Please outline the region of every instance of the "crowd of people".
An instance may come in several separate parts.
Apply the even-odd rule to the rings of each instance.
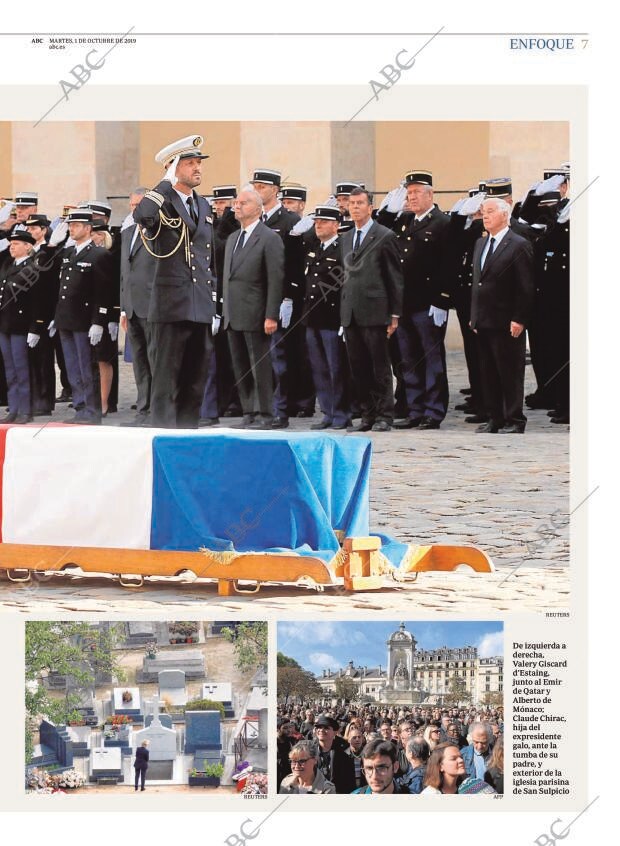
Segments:
[[[413,706],[387,707],[372,704],[323,708],[317,703],[304,705],[279,705],[277,737],[277,780],[279,793],[345,794],[384,795],[393,794],[503,794],[503,709],[449,708]]]
[[[554,423],[569,423],[569,165],[544,171],[520,203],[513,203],[510,178],[483,180],[446,213],[435,204],[432,172],[409,170],[378,207],[363,183],[340,181],[325,203],[306,213],[307,187],[283,182],[279,170],[257,168],[245,186],[218,185],[207,198],[197,191],[203,180],[203,138],[193,135],[174,142],[156,154],[165,176],[153,189],[137,187],[129,195],[129,213],[120,227],[110,227],[111,205],[98,199],[75,203],[53,219],[39,211],[37,192],[23,192],[0,205],[0,401],[9,405],[2,422],[19,424],[53,412],[57,403],[73,402],[74,416],[63,422],[97,424],[118,407],[118,326],[126,331],[136,386],[136,416],[128,425],[191,428],[219,425],[221,417],[241,417],[240,428],[285,429],[291,417],[319,417],[309,428],[388,432],[392,429],[438,429],[448,412],[448,377],[444,342],[450,309],[459,317],[469,381],[464,403],[456,408],[481,433],[521,433],[526,426],[523,402],[527,334],[538,389],[524,400],[531,408],[549,408]],[[56,367],[63,390],[56,397]]]

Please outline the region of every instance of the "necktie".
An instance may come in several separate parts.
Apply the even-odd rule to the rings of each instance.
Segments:
[[[196,212],[194,208],[193,201],[191,196],[189,196],[186,201],[187,203],[189,214],[194,223],[198,223]]]
[[[495,244],[495,238],[491,237],[488,251],[487,252],[485,259],[485,265],[487,264],[491,257],[493,253]]]
[[[263,213],[262,217],[262,221],[265,223],[267,223],[268,219],[268,217],[267,213]]]
[[[361,230],[357,230],[356,233],[356,237],[354,246],[353,251],[355,253],[359,250],[361,243],[361,237],[362,233]]]
[[[246,231],[242,230],[239,238],[235,246],[231,259],[231,266],[235,256],[236,255],[241,252],[245,241]]]

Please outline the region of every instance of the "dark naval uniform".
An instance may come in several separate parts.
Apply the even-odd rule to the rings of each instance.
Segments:
[[[28,333],[41,335],[44,330],[40,312],[41,308],[37,292],[38,282],[38,275],[32,258],[28,257],[17,265],[9,256],[0,269],[0,346],[7,380],[9,411],[7,422],[27,422],[32,415],[27,337]]]
[[[153,426],[169,428],[196,428],[212,352],[211,323],[216,311],[216,279],[214,255],[214,242],[211,206],[205,198],[191,192],[197,223],[191,218],[189,209],[169,181],[163,180],[141,200],[134,212],[134,219],[144,230],[145,245],[157,258],[148,316],[151,333],[150,357],[152,370],[151,414]]]
[[[429,314],[430,305],[447,311],[452,303],[444,266],[444,255],[449,219],[435,204],[421,220],[416,221],[413,212],[401,215],[401,224],[397,236],[401,254],[404,279],[404,301],[402,317],[396,334],[400,345],[409,419],[414,422],[426,419],[438,424],[445,418],[448,404],[448,392],[444,340],[448,321],[438,328]]]
[[[108,304],[107,279],[108,259],[105,248],[96,246],[91,240],[76,253],[76,247],[66,247],[61,254],[59,293],[54,320],[55,326],[60,334],[67,371],[72,390],[73,403],[78,419],[94,423],[100,422],[101,410],[99,390],[93,375],[93,357],[88,331],[93,324],[104,328],[111,319]]]
[[[308,252],[305,270],[306,285],[302,309],[302,322],[306,329],[306,342],[317,394],[324,419],[313,428],[326,428],[330,427],[345,428],[350,421],[350,413],[347,400],[347,370],[346,351],[339,335],[340,317],[340,295],[344,273],[339,239],[337,237],[324,249],[320,242]]]

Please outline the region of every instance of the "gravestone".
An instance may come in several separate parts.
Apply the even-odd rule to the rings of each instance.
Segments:
[[[172,717],[168,714],[160,714],[159,718],[162,725],[167,728],[173,728],[173,721]],[[144,721],[145,728],[148,728],[151,724],[153,720],[153,714],[147,714]]]
[[[88,726],[71,726],[67,727],[67,732],[72,742],[73,758],[80,758],[89,757],[90,753],[90,748],[91,728]]]
[[[183,670],[172,669],[168,670],[163,670],[158,673],[159,689],[159,700],[168,699],[172,705],[176,705],[181,706],[186,704],[188,699],[186,691],[185,673]]]
[[[204,663],[204,655],[200,649],[181,649],[176,651],[160,652],[153,658],[144,657],[142,670],[138,670],[136,674],[136,680],[138,684],[158,682],[159,672],[169,670],[181,670],[185,673],[186,679],[200,679],[205,677],[206,673]]]
[[[123,782],[124,778],[122,768],[122,752],[120,748],[98,748],[91,750],[90,758],[90,771],[89,782],[95,782],[114,783]]]
[[[149,761],[174,761],[176,754],[176,747],[177,743],[175,730],[164,726],[161,721],[159,714],[159,699],[153,700],[153,712],[150,723],[147,727],[140,731],[134,733],[136,749],[145,740],[149,740]]]
[[[234,709],[232,703],[232,685],[228,682],[214,682],[212,683],[204,683],[202,686],[202,698],[222,703],[224,707],[224,718],[229,719],[234,718]]]
[[[140,691],[138,687],[113,688],[113,711],[115,715],[139,716],[141,714]],[[123,701],[123,693],[128,692],[131,696],[131,700],[127,702]]]
[[[213,761],[219,761],[221,756],[221,716],[219,711],[186,711],[185,748],[185,753],[201,753]]]

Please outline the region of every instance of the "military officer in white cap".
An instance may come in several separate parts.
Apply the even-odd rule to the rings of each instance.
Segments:
[[[153,426],[168,428],[197,428],[212,349],[211,323],[216,311],[216,283],[212,211],[208,201],[194,190],[201,182],[202,159],[209,157],[201,152],[203,137],[192,135],[174,142],[160,151],[154,159],[167,169],[163,179],[155,188],[147,192],[134,211],[134,219],[139,224],[145,248],[157,259],[148,317],[151,333],[150,355],[152,370],[151,413]]]

